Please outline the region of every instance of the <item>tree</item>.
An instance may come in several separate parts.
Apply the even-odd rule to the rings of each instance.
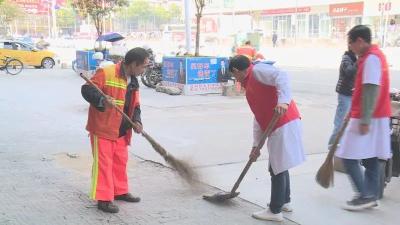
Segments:
[[[130,19],[138,22],[138,24],[141,24],[146,26],[146,24],[152,20],[153,16],[152,8],[150,4],[147,0],[136,0],[132,2],[127,10],[128,18],[130,18]]]
[[[0,0],[0,25],[1,25],[6,28],[6,30],[11,26],[12,22],[25,16],[23,12],[17,4],[9,0]]]
[[[175,4],[170,4],[168,8],[162,5],[156,5],[152,4],[147,0],[133,0],[128,8],[122,10],[118,17],[125,20],[129,19],[129,21],[133,21],[139,25],[139,27],[143,27],[146,29],[149,25],[153,25],[153,28],[159,28],[161,24],[171,23],[171,21],[177,22],[181,15],[181,11],[180,7]]]
[[[56,11],[57,17],[57,23],[60,28],[70,28],[74,26],[76,21],[76,14],[73,8],[72,9],[72,5],[71,1],[68,1],[66,5]]]
[[[182,14],[181,8],[177,5],[175,4],[171,4],[169,7],[168,11],[170,16],[168,19],[169,19],[168,23],[169,22],[172,20],[176,21],[180,19]]]
[[[195,52],[195,56],[199,56],[200,38],[200,29],[201,19],[204,7],[205,7],[205,1],[207,0],[195,0],[196,6],[196,39]]]
[[[127,0],[73,0],[72,5],[83,17],[90,16],[93,21],[96,28],[97,34],[99,38],[103,33],[103,18],[110,16],[111,13],[115,11],[119,8],[123,6],[128,6],[129,4]]]

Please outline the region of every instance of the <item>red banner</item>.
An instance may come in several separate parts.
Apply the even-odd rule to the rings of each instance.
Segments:
[[[275,9],[263,10],[262,13],[264,15],[268,15],[283,14],[287,14],[302,13],[309,12],[311,11],[311,7],[298,7],[296,8],[287,8]]]
[[[329,6],[329,16],[346,16],[363,15],[364,3],[362,2],[356,2],[354,3],[338,4],[334,4]]]
[[[51,9],[52,0],[12,0],[10,1],[14,2],[22,8],[26,13],[37,14],[47,14],[49,10],[50,7]],[[65,5],[66,0],[56,0],[55,5],[56,10],[58,7]]]

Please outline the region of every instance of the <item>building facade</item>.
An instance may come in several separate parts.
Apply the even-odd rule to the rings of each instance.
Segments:
[[[376,39],[382,39],[385,35],[389,38],[399,33],[400,15],[400,0],[290,0],[248,0],[244,1],[240,0],[210,0],[210,4],[206,8],[205,17],[211,17],[218,21],[219,29],[224,30],[226,26],[230,27],[229,33],[233,33],[244,30],[243,25],[247,28],[245,31],[262,30],[265,36],[270,36],[275,32],[282,38],[325,38],[330,39],[334,38],[341,39],[345,38],[348,30],[355,25],[362,24],[370,25]]]

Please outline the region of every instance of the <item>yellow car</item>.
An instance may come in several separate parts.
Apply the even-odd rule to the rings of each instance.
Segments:
[[[56,63],[56,56],[53,52],[46,50],[38,50],[33,46],[23,42],[11,40],[0,40],[0,59],[5,58],[5,56],[18,59],[23,62],[23,66],[33,66],[36,68],[42,68],[49,69],[54,67]]]

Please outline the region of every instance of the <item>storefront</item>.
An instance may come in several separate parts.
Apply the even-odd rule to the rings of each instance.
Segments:
[[[396,0],[367,0],[365,4],[363,23],[370,25],[373,33],[374,41],[386,46],[396,46],[396,40],[400,38],[400,1]]]
[[[364,2],[355,2],[353,3],[337,4],[333,4],[329,5],[329,16],[331,20],[331,37],[334,38],[341,39],[346,38],[346,34],[353,26],[358,25],[362,23],[362,19],[364,8]]]
[[[278,37],[283,38],[291,38],[296,36],[296,30],[303,35],[306,33],[306,29],[307,25],[306,16],[311,10],[311,7],[294,7],[292,8],[273,9],[265,10],[261,11],[262,19],[261,24],[263,29],[267,31],[267,35],[271,36],[273,32],[277,33]],[[297,26],[296,25],[296,21],[298,21]]]
[[[400,0],[309,0],[291,0],[271,1],[267,4],[263,4],[264,1],[254,0],[243,1],[235,0],[232,8],[219,7],[222,11],[221,15],[231,15],[232,19],[227,19],[229,26],[224,22],[224,26],[230,29],[230,34],[240,31],[249,32],[256,29],[263,31],[264,37],[271,37],[275,31],[280,39],[291,39],[295,38],[304,39],[312,38],[331,39],[345,39],[347,33],[353,26],[361,24],[370,24],[374,37],[382,40],[384,36],[389,40],[397,37],[400,32]],[[218,30],[222,27],[220,22]],[[245,27],[240,25],[245,23]]]
[[[307,38],[311,37],[315,38],[322,37],[327,37],[330,32],[330,21],[328,15],[328,6],[306,6],[304,7],[299,7],[278,9],[264,10],[261,12],[262,16],[262,28],[266,30],[266,31],[270,31],[270,35],[272,35],[272,32],[276,32],[280,38]]]

